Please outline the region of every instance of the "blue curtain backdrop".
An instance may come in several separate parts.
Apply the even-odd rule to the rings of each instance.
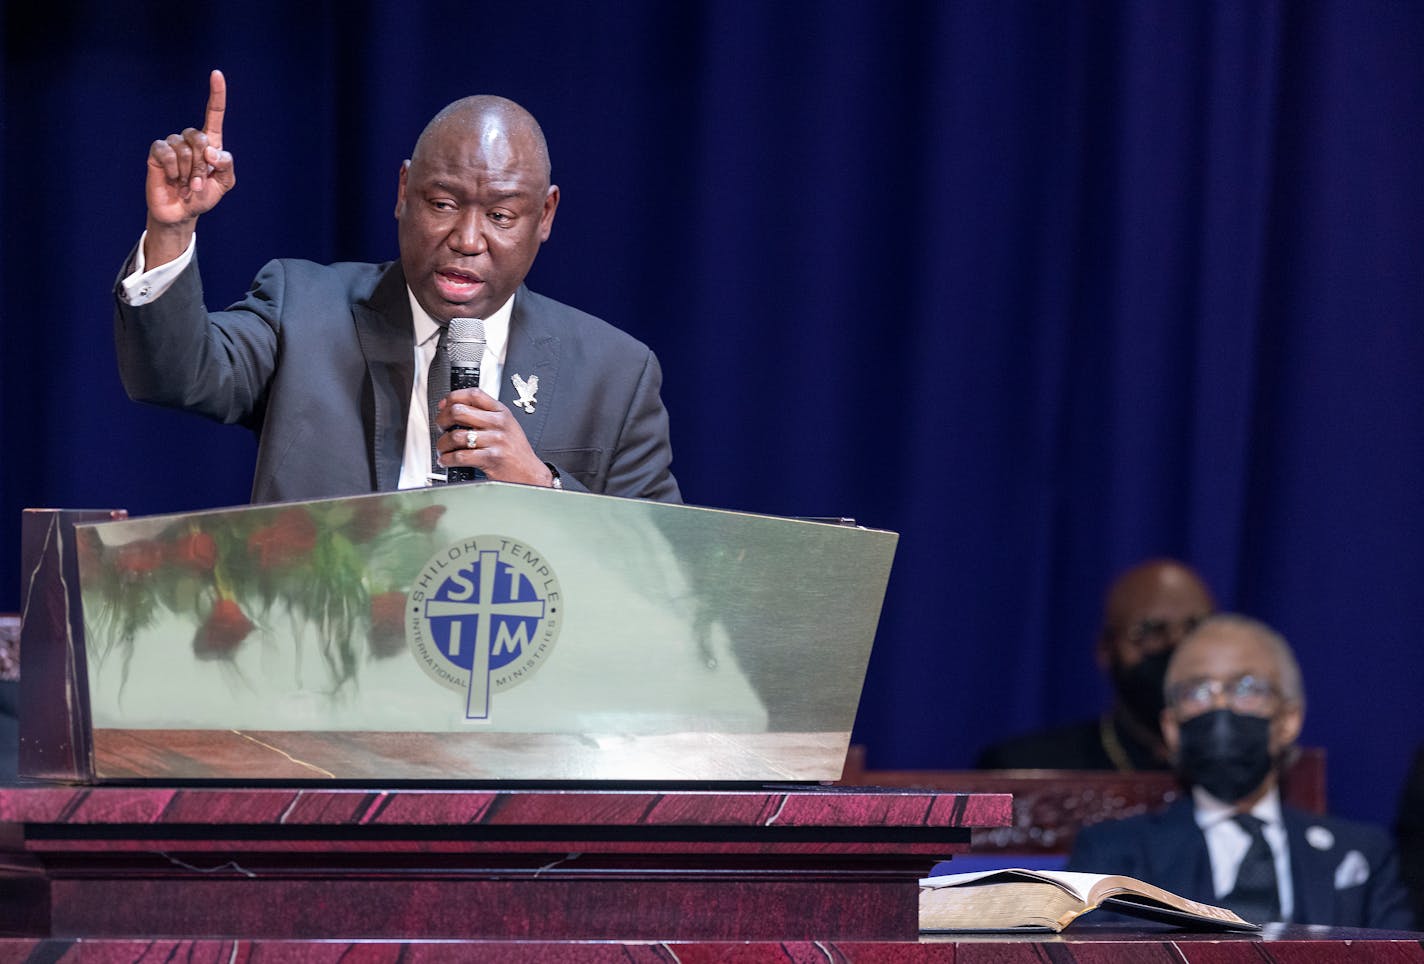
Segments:
[[[110,284],[143,225],[142,173],[149,141],[201,121],[208,69],[223,67],[231,89],[225,140],[237,158],[238,187],[198,229],[209,305],[235,300],[268,257],[382,261],[395,256],[395,174],[426,118],[467,92],[502,92],[531,108],[547,131],[564,203],[530,285],[610,319],[652,345],[663,359],[679,479],[690,503],[782,514],[847,516],[903,533],[856,729],[875,767],[962,767],[991,738],[1096,712],[1106,695],[1090,656],[1102,587],[1117,570],[1150,554],[1174,554],[1199,565],[1225,604],[1273,622],[1298,646],[1311,695],[1305,740],[1329,749],[1332,804],[1346,816],[1391,819],[1408,752],[1424,736],[1420,633],[1424,609],[1424,6],[1417,2],[789,2],[279,2],[183,7],[57,0],[5,6],[3,75],[3,283],[0,610],[18,609],[18,518],[22,506],[125,506],[137,515],[245,502],[255,445],[242,431],[128,402],[117,380],[111,338]]]

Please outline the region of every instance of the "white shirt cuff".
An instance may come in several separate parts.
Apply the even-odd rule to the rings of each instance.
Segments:
[[[131,306],[140,306],[155,300],[168,290],[177,278],[189,265],[195,255],[196,245],[196,233],[190,240],[188,247],[177,259],[145,272],[144,249],[146,231],[141,236],[133,261],[133,271],[121,281],[120,287],[124,301]]]

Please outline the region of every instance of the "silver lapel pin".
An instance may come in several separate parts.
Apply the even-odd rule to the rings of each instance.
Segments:
[[[532,375],[526,380],[516,373],[511,376],[512,383],[517,392],[519,397],[514,401],[514,405],[521,408],[528,414],[533,414],[537,400],[535,396],[539,385],[538,375]]]

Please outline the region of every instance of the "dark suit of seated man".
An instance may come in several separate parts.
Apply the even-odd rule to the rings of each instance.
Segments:
[[[1192,794],[1160,813],[1101,823],[1081,830],[1068,866],[1070,870],[1131,875],[1192,899],[1230,907],[1252,922],[1281,921],[1332,926],[1410,929],[1414,924],[1391,841],[1382,829],[1340,819],[1311,815],[1281,804],[1276,768],[1293,747],[1303,722],[1305,700],[1299,667],[1285,639],[1262,623],[1242,616],[1218,614],[1202,623],[1175,650],[1168,668],[1162,730],[1168,748]]]
[[[1395,827],[1401,858],[1401,876],[1412,897],[1417,927],[1424,929],[1424,745],[1420,745],[1416,751],[1401,794],[1397,819]]]
[[[1113,581],[1104,600],[1103,622],[1096,644],[1097,665],[1112,681],[1115,705],[1101,716],[1011,738],[984,748],[975,764],[978,769],[1053,769],[1139,771],[1168,769],[1169,765],[1158,725],[1162,707],[1162,684],[1169,656],[1184,634],[1215,609],[1213,598],[1202,578],[1190,567],[1170,559],[1152,559],[1134,566]]]

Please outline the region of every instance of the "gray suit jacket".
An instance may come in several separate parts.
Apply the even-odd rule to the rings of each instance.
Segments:
[[[133,307],[116,296],[115,336],[121,377],[131,398],[247,426],[260,438],[252,492],[253,502],[313,499],[397,488],[413,378],[413,325],[404,276],[399,263],[322,265],[300,260],[273,260],[262,269],[246,297],[223,312],[206,311],[196,259],[167,292],[145,306]],[[667,415],[660,398],[661,370],[647,346],[598,319],[521,287],[515,297],[500,397],[507,404],[514,395],[510,375],[539,376],[537,403],[532,414],[510,407],[538,456],[557,468],[567,488],[631,497],[679,502],[680,494],[672,474]]]
[[[1397,857],[1384,830],[1368,825],[1281,807],[1289,846],[1295,906],[1293,916],[1294,923],[1407,930],[1414,926],[1405,891],[1399,881]],[[1189,898],[1216,905],[1209,854],[1204,835],[1195,822],[1192,799],[1185,796],[1158,814],[1136,816],[1086,827],[1078,833],[1068,870],[1129,875]]]

